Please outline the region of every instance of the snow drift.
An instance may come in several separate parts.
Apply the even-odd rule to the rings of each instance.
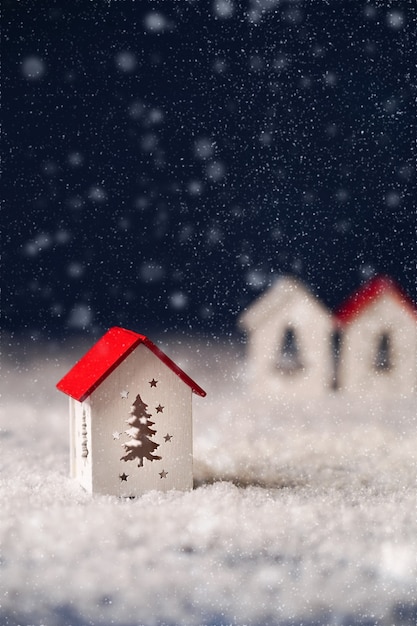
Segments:
[[[208,392],[207,398],[194,398],[195,489],[190,492],[149,493],[135,500],[88,496],[68,475],[68,399],[55,390],[54,384],[90,346],[40,345],[28,354],[18,353],[12,341],[2,362],[4,393],[0,426],[1,552],[1,624],[7,626],[158,625],[343,625],[414,626],[417,619],[417,520],[416,477],[417,431],[415,398],[359,399],[338,395],[320,401],[285,404],[249,395],[241,345],[174,336],[160,345],[185,371],[192,372]]]

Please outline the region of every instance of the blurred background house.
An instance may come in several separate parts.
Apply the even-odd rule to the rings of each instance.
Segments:
[[[279,279],[240,316],[239,325],[248,333],[248,353],[249,375],[252,387],[256,392],[268,395],[278,393],[292,396],[305,395],[318,395],[329,392],[333,384],[334,368],[332,353],[333,318],[329,310],[298,280],[288,275]]]
[[[340,306],[334,315],[298,279],[284,275],[243,312],[239,319],[239,325],[248,334],[248,374],[251,388],[255,393],[301,398],[319,396],[337,390],[361,395],[372,394],[410,394],[416,390],[417,372],[417,309],[411,300],[390,278],[378,276],[371,279]]]
[[[337,370],[337,385],[341,390],[360,394],[408,394],[416,390],[417,374],[417,311],[415,305],[391,278],[378,276],[368,282],[342,304],[335,314],[335,318],[340,334],[340,357]]]

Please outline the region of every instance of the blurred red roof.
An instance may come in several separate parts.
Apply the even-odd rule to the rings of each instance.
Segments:
[[[350,323],[354,319],[373,302],[384,294],[389,293],[401,303],[410,312],[417,317],[417,309],[415,305],[411,300],[391,278],[386,276],[376,276],[369,281],[351,296],[336,310],[335,315],[337,321],[342,324]]]

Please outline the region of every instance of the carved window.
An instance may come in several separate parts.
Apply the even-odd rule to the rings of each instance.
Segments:
[[[374,367],[376,371],[381,372],[386,372],[392,369],[392,352],[391,337],[388,332],[382,332],[377,338],[375,355],[374,360]]]
[[[278,353],[277,366],[280,371],[285,374],[293,374],[299,372],[303,367],[300,351],[299,342],[295,330],[292,326],[288,326],[284,331],[281,340]]]
[[[335,390],[339,388],[340,383],[338,374],[341,361],[342,349],[343,336],[341,330],[335,330],[331,335],[331,353],[333,365],[333,376],[331,384],[331,388]]]

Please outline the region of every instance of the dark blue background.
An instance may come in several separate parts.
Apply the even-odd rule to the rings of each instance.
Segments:
[[[3,7],[3,118],[5,124],[3,198],[3,327],[14,332],[25,331],[34,336],[61,336],[78,331],[98,333],[115,323],[142,332],[184,330],[191,332],[226,333],[233,331],[238,313],[282,272],[298,275],[332,308],[373,273],[390,273],[411,296],[415,297],[414,115],[412,84],[416,63],[413,2],[325,0],[266,2],[229,0],[134,2],[130,0],[8,1]]]

